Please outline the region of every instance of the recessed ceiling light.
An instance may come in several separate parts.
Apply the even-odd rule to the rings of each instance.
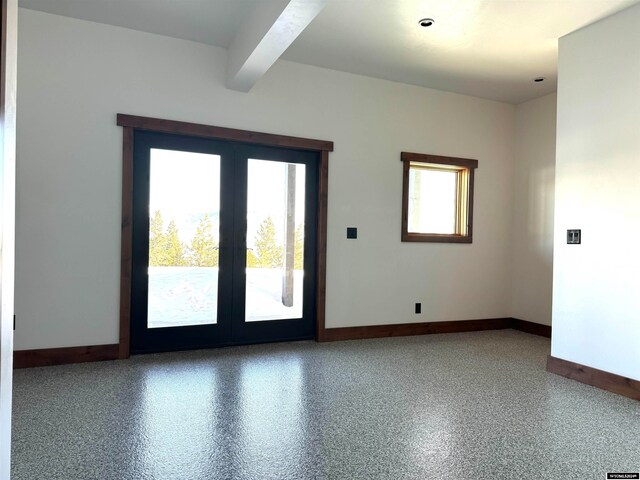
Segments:
[[[538,77],[533,80],[533,81],[537,83],[542,82],[545,80],[545,77]]]
[[[428,27],[432,26],[435,22],[432,18],[424,18],[419,21],[419,25],[422,27]]]

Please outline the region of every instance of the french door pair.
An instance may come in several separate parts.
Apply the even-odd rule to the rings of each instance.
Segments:
[[[315,280],[318,156],[316,152],[271,147],[136,130],[134,140],[131,353],[140,353],[313,338],[315,318]]]

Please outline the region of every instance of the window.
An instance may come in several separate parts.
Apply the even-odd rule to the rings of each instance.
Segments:
[[[473,190],[474,178],[474,171],[478,164],[477,160],[402,152],[401,157],[403,164],[403,180],[402,241],[413,242],[431,242],[472,243]]]

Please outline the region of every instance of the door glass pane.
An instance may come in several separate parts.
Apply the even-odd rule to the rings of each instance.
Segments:
[[[209,324],[217,324],[218,256],[220,199],[220,157],[216,155],[157,149],[150,149],[150,210],[147,327],[152,328]]]
[[[248,159],[247,233],[246,306],[246,322],[298,318],[302,318],[303,290],[305,199],[305,165],[254,159]]]

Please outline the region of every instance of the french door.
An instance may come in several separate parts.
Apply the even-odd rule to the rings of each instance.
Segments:
[[[313,338],[315,319],[315,275],[318,169],[318,154],[313,152],[142,131],[135,131],[133,173],[133,226],[131,326],[131,353],[139,353]]]

